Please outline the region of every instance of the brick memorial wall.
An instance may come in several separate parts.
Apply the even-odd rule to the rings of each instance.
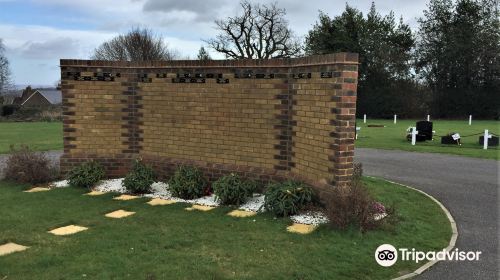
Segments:
[[[102,163],[110,177],[124,176],[131,166],[133,158],[141,158],[153,166],[162,177],[168,177],[176,167],[182,164],[197,165],[212,180],[231,172],[262,181],[283,180],[290,178],[303,181],[313,186],[320,193],[327,191],[334,185],[341,186],[348,182],[353,172],[354,143],[358,56],[350,53],[337,54],[291,59],[261,60],[185,61],[145,62],[141,63],[77,60],[61,60],[64,127],[64,153],[61,159],[61,170],[65,172],[85,161],[96,160]]]

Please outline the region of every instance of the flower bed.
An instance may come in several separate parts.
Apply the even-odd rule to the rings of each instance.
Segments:
[[[213,194],[194,199],[183,199],[173,196],[168,188],[168,184],[161,182],[156,182],[151,185],[151,193],[141,195],[142,197],[157,198],[199,205],[217,207],[221,205]],[[290,219],[295,223],[310,225],[317,225],[329,223],[328,217],[322,211],[304,211],[298,214],[290,216]],[[102,180],[93,190],[106,193],[110,192],[123,193],[127,193],[126,188],[122,184],[123,178],[114,179]],[[240,210],[258,212],[264,212],[265,208],[263,207],[265,199],[265,195],[257,193],[254,193],[252,197],[248,199],[248,201],[237,208]],[[384,218],[387,216],[383,205],[378,202],[375,206],[379,212],[375,215],[375,220],[379,220]],[[67,180],[53,182],[50,186],[57,188],[70,187]]]

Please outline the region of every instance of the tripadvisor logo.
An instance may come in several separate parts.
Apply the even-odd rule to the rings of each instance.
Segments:
[[[387,267],[391,266],[395,264],[398,258],[398,256],[397,251],[395,247],[389,244],[383,244],[378,247],[375,252],[375,259],[379,265],[386,267]]]
[[[423,261],[448,260],[457,261],[478,261],[482,252],[480,251],[459,251],[458,247],[454,250],[448,251],[444,249],[440,251],[427,251],[429,252],[418,251],[414,249],[401,248],[397,249],[393,246],[389,244],[383,244],[378,247],[375,252],[375,259],[378,264],[385,267],[389,267],[395,264],[398,259],[398,254],[401,261],[412,261],[416,263]]]

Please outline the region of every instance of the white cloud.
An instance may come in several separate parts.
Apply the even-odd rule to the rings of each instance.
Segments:
[[[26,4],[27,8],[35,9],[36,5],[58,7],[54,10],[71,11],[67,14],[82,14],[81,17],[66,18],[62,11],[60,15],[63,21],[83,22],[85,26],[93,26],[84,30],[75,30],[45,26],[0,24],[0,36],[4,41],[15,78],[17,83],[32,83],[31,80],[37,80],[37,84],[45,81],[50,84],[58,78],[59,74],[56,68],[60,58],[77,58],[84,59],[90,57],[93,49],[103,42],[136,26],[147,27],[162,36],[171,48],[178,50],[181,56],[195,58],[199,47],[204,44],[202,40],[214,37],[217,33],[213,19],[224,18],[240,13],[239,1],[233,0],[109,0],[105,2],[101,0],[72,1],[62,0],[31,0],[35,5]],[[278,6],[286,9],[291,29],[299,36],[304,36],[317,20],[320,9],[331,16],[339,15],[344,9],[346,0],[320,1],[294,1],[289,0],[277,2]],[[416,27],[416,17],[421,16],[426,6],[425,1],[376,1],[377,10],[382,14],[386,14],[392,9],[397,17],[403,15],[406,22]],[[347,1],[366,15],[373,0]],[[258,0],[250,2],[270,4],[276,0]],[[223,58],[219,54],[211,53],[213,58]],[[10,0],[0,0],[1,3]]]
[[[88,59],[95,48],[105,41],[106,41],[119,34],[114,32],[105,32],[62,29],[40,26],[0,25],[0,31],[6,47],[6,54],[9,59],[15,82],[19,84],[45,84],[50,85],[59,79],[60,74],[57,67],[61,58],[76,59]],[[185,40],[177,37],[163,36],[164,40],[168,43],[169,48],[177,50],[183,58],[187,56],[194,58],[199,48],[203,43],[199,40]]]

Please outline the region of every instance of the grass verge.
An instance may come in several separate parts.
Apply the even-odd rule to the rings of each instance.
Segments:
[[[0,257],[0,279],[121,279],[125,278],[134,279],[386,279],[410,272],[422,265],[409,262],[399,262],[389,268],[378,266],[374,259],[374,251],[380,244],[388,243],[398,247],[414,248],[424,251],[441,249],[447,246],[451,235],[451,230],[448,220],[438,205],[420,193],[379,179],[362,178],[370,191],[384,204],[396,204],[402,220],[393,231],[378,230],[362,234],[354,230],[338,231],[322,226],[310,235],[299,235],[286,232],[285,228],[292,222],[288,219],[275,219],[271,214],[262,214],[249,218],[235,218],[224,215],[232,209],[221,207],[208,212],[185,211],[186,204],[179,203],[167,206],[152,206],[145,204],[146,199],[127,201],[112,201],[113,193],[95,197],[81,196],[86,190],[69,188],[37,193],[26,193],[20,192],[30,186],[0,181],[0,244],[10,241],[29,246],[27,251]],[[46,232],[51,229],[70,224],[86,226],[89,230],[70,236],[58,237]],[[115,220],[107,218],[102,215],[118,209],[138,212],[131,217]]]

